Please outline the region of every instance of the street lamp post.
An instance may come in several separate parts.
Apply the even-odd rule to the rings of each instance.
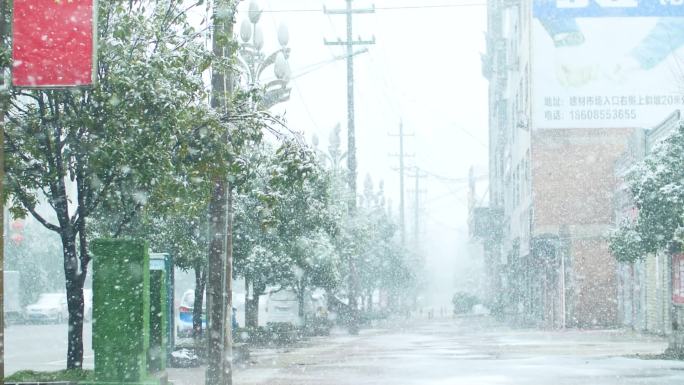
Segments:
[[[261,85],[261,77],[269,67],[273,67],[275,79],[269,81],[262,87],[259,100],[255,107],[260,110],[267,110],[276,105],[289,100],[291,89],[288,85],[290,78],[290,70],[288,61],[290,50],[288,46],[289,40],[289,31],[283,24],[279,27],[277,35],[280,48],[268,55],[263,53],[264,39],[263,33],[258,24],[260,20],[262,12],[256,1],[252,1],[249,6],[248,18],[243,20],[240,30],[241,45],[238,51],[238,62],[245,77],[245,81],[250,89],[258,89]]]
[[[263,33],[259,25],[262,13],[256,0],[249,3],[248,17],[242,21],[240,28],[240,45],[238,49],[237,62],[240,68],[242,77],[242,83],[249,91],[257,91],[259,97],[252,107],[255,111],[266,111],[276,105],[287,101],[290,97],[291,89],[288,85],[290,78],[290,69],[287,61],[290,51],[289,44],[289,31],[283,24],[279,27],[277,36],[280,47],[274,52],[267,55],[263,53],[264,41]],[[245,322],[247,326],[257,326],[259,296],[254,294],[254,284],[246,276],[245,283],[246,292],[245,299]],[[269,68],[272,68],[275,78],[262,85],[261,79]]]

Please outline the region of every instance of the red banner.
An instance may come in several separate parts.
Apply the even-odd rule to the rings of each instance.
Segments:
[[[22,87],[46,88],[84,86],[94,84],[95,36],[95,0],[14,0],[12,52],[13,63],[12,74],[13,86]]]

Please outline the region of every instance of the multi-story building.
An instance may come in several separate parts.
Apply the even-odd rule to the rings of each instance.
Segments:
[[[531,189],[530,140],[529,122],[530,110],[530,58],[529,35],[529,18],[524,16],[530,12],[530,2],[500,1],[488,1],[488,20],[487,51],[482,60],[483,73],[489,80],[489,157],[490,171],[488,208],[477,208],[477,216],[488,219],[476,219],[480,223],[487,223],[487,227],[480,226],[480,234],[485,246],[485,263],[489,266],[491,301],[501,308],[509,307],[529,296],[523,295],[521,286],[514,275],[502,273],[511,265],[510,260],[518,260],[529,253]],[[521,274],[528,270],[523,268]]]
[[[614,168],[617,160],[626,150],[636,131],[654,126],[684,102],[675,89],[664,87],[674,81],[668,67],[678,46],[664,52],[652,41],[671,26],[656,17],[659,9],[641,16],[639,7],[620,13],[620,1],[612,8],[601,8],[599,3],[537,0],[488,0],[487,52],[482,57],[483,75],[489,79],[489,206],[472,208],[473,234],[483,240],[490,281],[491,299],[501,312],[523,322],[554,327],[612,326],[618,323],[618,285],[617,264],[608,249],[608,236],[615,223],[614,194],[618,180]],[[610,37],[626,32],[617,42]]]
[[[617,265],[618,283],[618,313],[620,324],[639,330],[659,334],[670,334],[672,330],[671,300],[672,296],[672,274],[670,257],[665,251],[645,256],[642,260],[631,263],[621,263]],[[661,123],[649,130],[636,130],[629,143],[628,150],[616,161],[615,174],[619,182],[616,188],[614,202],[616,225],[626,221],[633,221],[636,216],[636,208],[628,188],[625,178],[631,169],[648,155],[656,145],[673,133],[682,120],[680,111],[676,111]]]

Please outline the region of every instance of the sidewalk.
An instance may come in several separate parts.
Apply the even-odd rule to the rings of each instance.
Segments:
[[[176,385],[204,385],[205,381],[205,374],[206,366],[202,366],[195,368],[167,368],[168,377],[169,381]]]
[[[250,358],[245,362],[235,363],[233,367],[233,377],[248,376],[253,380],[258,379],[263,375],[271,376],[275,370],[279,370],[292,364],[288,360],[289,356],[303,350],[310,351],[319,348],[326,350],[335,342],[340,343],[346,343],[353,339],[361,338],[358,336],[350,336],[344,329],[334,328],[330,336],[310,337],[290,345],[250,348],[249,354]],[[204,385],[206,365],[194,368],[167,368],[168,378],[174,385]],[[377,333],[377,329],[364,329],[361,334],[366,335]]]

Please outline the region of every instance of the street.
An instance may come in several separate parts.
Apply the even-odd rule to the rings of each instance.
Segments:
[[[193,385],[250,385],[596,385],[623,384],[684,385],[684,0],[370,0],[202,0],[192,1],[0,0],[0,281],[0,345],[0,382],[21,370],[59,373],[21,373],[11,378],[25,382],[64,381],[127,383]],[[11,325],[7,322],[50,319],[59,324]]]
[[[623,331],[559,331],[513,330],[486,318],[467,318],[407,322],[401,328],[364,330],[356,337],[341,334],[310,340],[304,347],[278,351],[255,351],[252,367],[236,369],[233,383],[243,385],[345,385],[349,384],[492,385],[516,384],[539,385],[588,384],[597,385],[620,384],[682,384],[684,380],[684,362],[634,358],[635,354],[648,355],[661,353],[667,347],[666,340]],[[190,385],[201,384],[201,369],[187,370],[171,369],[169,375],[176,385]]]
[[[684,362],[636,358],[637,354],[647,356],[662,353],[668,343],[662,338],[618,330],[579,331],[575,330],[558,331],[520,330],[508,328],[486,317],[465,317],[456,319],[410,320],[363,330],[359,336],[350,336],[338,329],[331,337],[315,337],[295,346],[275,349],[253,349],[250,363],[236,367],[233,383],[243,385],[282,385],[411,384],[432,385],[449,384],[488,385],[523,384],[538,385],[590,384],[595,385],[622,384],[680,384],[684,382]],[[6,369],[9,374],[21,369],[56,370],[65,367],[66,324],[54,325],[12,325],[6,331]],[[203,385],[204,368],[178,369],[170,368],[168,377],[177,385]],[[92,351],[90,347],[90,323],[85,326],[86,359],[84,366],[92,369]]]
[[[11,325],[5,328],[5,374],[10,375],[16,371],[29,369],[33,370],[50,371],[64,369],[66,365],[67,335],[68,330],[66,322],[61,324],[35,325]],[[91,342],[92,323],[84,323],[84,368],[93,368],[93,352]]]

